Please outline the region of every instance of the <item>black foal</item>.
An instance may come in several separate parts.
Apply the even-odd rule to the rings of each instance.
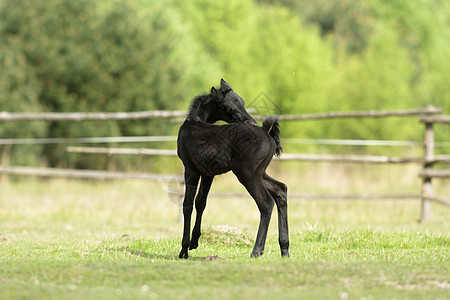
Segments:
[[[227,172],[231,170],[255,200],[260,212],[260,223],[254,248],[251,257],[260,257],[263,253],[274,202],[277,206],[278,213],[279,241],[282,256],[289,256],[289,245],[287,211],[287,186],[265,174],[273,155],[279,155],[282,149],[280,144],[278,118],[270,117],[263,121],[263,126],[258,127],[256,122],[245,110],[244,102],[222,78],[221,87],[218,91],[213,87],[210,94],[198,96],[193,99],[187,118],[180,128],[177,141],[178,155],[185,166],[185,195],[183,204],[184,228],[180,258],[188,258],[188,250],[196,249],[201,232],[201,224],[202,214],[206,206],[206,201],[214,176]],[[194,197],[197,214],[191,240],[190,234],[191,218],[194,205]],[[220,125],[211,125],[218,120],[223,120],[232,124]],[[197,194],[197,188],[201,177],[201,183]]]

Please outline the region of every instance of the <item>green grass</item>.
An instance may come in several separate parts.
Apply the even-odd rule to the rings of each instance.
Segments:
[[[289,201],[291,258],[282,260],[277,240],[277,219],[274,211],[264,256],[259,259],[249,259],[258,225],[258,210],[251,199],[236,199],[210,198],[205,215],[203,232],[198,250],[191,251],[189,260],[179,260],[177,256],[180,249],[181,225],[178,221],[179,209],[167,196],[159,184],[132,181],[126,182],[98,182],[57,180],[41,181],[28,179],[0,183],[0,299],[81,299],[231,299],[279,299],[446,299],[450,291],[449,211],[446,207],[433,205],[433,219],[429,224],[420,225],[416,222],[420,206],[418,202],[375,202]],[[225,232],[215,226],[225,224],[239,229]],[[217,189],[224,189],[230,184],[226,180],[217,182]]]

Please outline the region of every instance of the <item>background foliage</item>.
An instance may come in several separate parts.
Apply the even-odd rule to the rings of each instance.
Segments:
[[[402,1],[278,0],[212,2],[204,0],[185,1],[175,0],[158,1],[126,0],[105,1],[67,0],[38,1],[28,0],[5,0],[0,2],[0,106],[2,111],[136,111],[154,109],[185,109],[193,96],[208,89],[224,77],[246,101],[248,106],[256,107],[263,113],[304,113],[336,110],[397,109],[419,107],[431,104],[447,109],[450,103],[450,46],[450,6],[447,1],[432,0]],[[73,137],[123,135],[165,134],[176,132],[176,126],[161,122],[121,122],[104,123],[42,122],[30,124],[1,123],[0,137]],[[380,138],[417,139],[419,127],[398,126],[398,119],[380,125],[379,121],[319,122],[302,123],[300,131],[297,124],[285,124],[283,131],[284,137],[329,138]],[[35,159],[53,166],[65,164],[85,167],[93,162],[80,156],[73,161],[61,161],[64,149],[52,146],[39,148]],[[20,151],[13,151],[12,160],[23,161]]]

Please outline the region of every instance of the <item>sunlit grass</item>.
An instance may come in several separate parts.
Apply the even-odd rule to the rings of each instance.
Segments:
[[[141,298],[186,298],[247,299],[251,298],[272,299],[282,294],[284,298],[374,299],[397,298],[419,299],[444,298],[450,289],[449,266],[449,209],[443,206],[433,205],[433,218],[429,224],[417,224],[420,213],[420,201],[325,201],[289,200],[290,249],[291,257],[287,259],[280,258],[276,210],[273,215],[264,256],[257,260],[249,258],[257,230],[259,213],[252,198],[228,198],[210,197],[205,214],[203,232],[198,250],[190,251],[190,259],[181,262],[177,257],[180,247],[182,225],[179,221],[180,207],[165,193],[163,184],[138,181],[104,182],[65,180],[13,179],[0,183],[0,284],[2,288],[0,299],[23,298],[96,298],[106,299]],[[225,176],[214,181],[213,190],[243,190],[232,176]],[[278,175],[282,181],[288,181],[290,191],[300,191],[305,183],[289,183],[295,180]],[[225,223],[232,231],[222,231]]]

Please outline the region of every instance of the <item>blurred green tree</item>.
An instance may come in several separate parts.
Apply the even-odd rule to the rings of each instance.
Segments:
[[[333,110],[384,110],[414,107],[410,84],[413,73],[413,68],[410,63],[407,51],[398,46],[399,42],[398,37],[394,31],[385,26],[381,26],[375,29],[376,33],[375,38],[371,39],[370,43],[360,57],[350,56],[344,56],[337,62],[339,74],[334,83],[333,94],[330,98],[329,107]],[[344,138],[369,139],[399,139],[418,138],[414,131],[411,137],[411,130],[417,129],[420,124],[412,127],[400,126],[403,120],[395,119],[377,120],[370,119],[366,120],[354,120],[346,122],[340,122],[340,126],[331,126],[327,132],[334,136]]]
[[[409,1],[395,0],[391,1],[371,0],[363,2],[355,0],[320,0],[316,1],[300,0],[258,0],[264,6],[276,5],[289,8],[300,16],[305,24],[319,28],[322,37],[333,45],[335,72],[334,83],[330,84],[328,99],[325,103],[326,110],[393,109],[417,107],[423,107],[430,104],[446,109],[450,104],[450,86],[447,81],[450,76],[450,49],[449,45],[450,35],[450,5],[448,1],[439,1],[427,0]],[[382,138],[418,138],[421,129],[416,126],[395,126],[399,123],[394,120],[377,127],[376,121],[360,122],[355,126],[356,121],[346,121],[324,126],[331,129],[323,131],[327,135],[342,136],[360,138],[365,137]],[[448,139],[448,135],[440,135],[439,139]]]
[[[351,54],[360,53],[367,47],[374,23],[369,4],[365,2],[357,0],[318,0],[314,1],[304,0],[259,0],[260,3],[267,4],[279,4],[288,7],[298,14],[303,21],[307,24],[316,26],[319,28],[321,36],[325,39],[329,39],[336,50],[343,49]]]
[[[38,106],[26,106],[27,100],[18,96],[17,102],[27,111],[39,110],[63,112],[78,111],[136,111],[152,109],[177,109],[202,87],[209,85],[211,69],[215,65],[198,53],[202,50],[194,45],[185,47],[190,41],[189,32],[180,21],[176,11],[157,1],[146,2],[144,7],[139,1],[95,1],[81,0],[77,1],[65,0],[44,1],[22,0],[3,2],[0,6],[0,44],[24,61],[16,72],[32,74],[35,85],[24,84]],[[79,124],[71,122],[49,122],[47,130],[49,137],[63,137],[159,134],[170,132],[170,126],[156,122],[103,122],[100,126],[95,122],[84,122]],[[44,156],[51,166],[55,166],[61,163],[64,152],[63,147],[45,147]],[[75,163],[77,167],[86,167],[94,162],[85,156]]]
[[[15,42],[13,40],[7,45],[0,42],[0,111],[15,112],[38,111],[42,110],[39,101],[39,94],[41,86],[35,75],[34,70],[28,65],[24,56],[16,47]],[[43,137],[46,133],[46,125],[42,122],[3,122],[0,127],[0,137],[5,138],[14,138],[19,136],[23,138],[36,137]],[[36,147],[33,151],[26,153],[28,149],[8,145],[0,146],[0,154],[2,163],[8,164],[11,159],[12,161],[19,160],[29,163],[39,161],[41,153],[41,147]]]
[[[397,32],[402,47],[406,49],[409,54],[410,62],[414,68],[410,87],[413,92],[414,102],[420,105],[434,104],[443,108],[450,106],[450,86],[447,79],[450,78],[450,62],[448,58],[450,55],[450,3],[447,1],[432,1],[428,0],[406,1],[396,0],[390,1],[370,0],[374,16],[381,22],[392,28]]]

